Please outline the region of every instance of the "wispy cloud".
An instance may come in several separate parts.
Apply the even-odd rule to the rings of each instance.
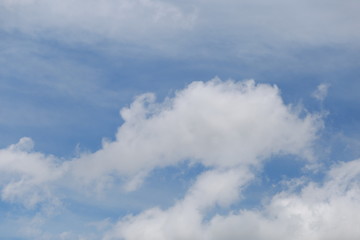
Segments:
[[[313,93],[312,96],[316,99],[322,102],[323,101],[324,101],[328,93],[328,90],[330,86],[329,85],[329,84],[322,83],[322,85],[321,83]]]
[[[21,1],[2,1],[1,5],[1,29],[8,31],[16,30],[36,37],[47,33],[48,37],[56,37],[59,41],[70,42],[77,41],[95,43],[99,40],[106,39],[114,40],[122,42],[141,42],[146,45],[147,41],[154,43],[154,39],[166,39],[172,34],[191,27],[193,23],[193,16],[192,12],[186,13],[175,4],[167,1],[145,0],[138,0],[132,1],[128,0],[114,1],[110,0],[102,1],[90,0],[92,1],[76,1],[70,0],[49,2],[41,0],[29,1],[19,0]]]
[[[17,1],[4,1],[0,2],[1,10],[1,29],[8,31],[18,31],[35,36],[47,37],[66,42],[98,43],[108,39],[112,42],[131,44],[150,47],[167,54],[191,54],[195,49],[198,54],[205,54],[210,50],[209,46],[217,46],[212,51],[232,53],[239,55],[257,52],[264,54],[281,49],[285,46],[290,47],[302,45],[326,45],[349,44],[358,46],[360,34],[354,30],[358,28],[359,17],[355,10],[359,7],[358,1],[348,0],[340,2],[334,0],[328,1],[317,0],[313,1],[290,2],[282,0],[274,1],[270,4],[265,0],[248,1],[239,1],[227,0],[220,3],[216,1],[160,1],[156,0],[86,1],[79,1],[67,0],[50,2],[43,0],[30,1],[21,0]],[[222,41],[221,46],[215,43]]]

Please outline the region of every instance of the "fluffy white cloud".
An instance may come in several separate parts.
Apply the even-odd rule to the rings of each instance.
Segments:
[[[300,118],[298,112],[283,103],[277,87],[264,84],[256,84],[252,80],[241,82],[214,80],[207,82],[194,82],[183,90],[177,92],[175,97],[167,99],[162,103],[156,103],[154,95],[150,94],[141,95],[127,108],[122,109],[121,114],[125,122],[119,129],[113,142],[105,142],[102,149],[92,154],[87,154],[72,162],[73,175],[86,180],[92,180],[111,173],[115,173],[125,176],[135,176],[135,180],[130,182],[129,188],[135,188],[137,183],[141,183],[141,177],[154,168],[175,165],[184,160],[199,162],[208,167],[226,168],[231,167],[256,167],[265,159],[274,154],[295,154],[307,158],[312,159],[311,146],[322,123],[318,115],[310,115]]]
[[[360,220],[357,213],[360,211],[359,204],[360,195],[359,182],[359,169],[360,161],[358,160],[333,167],[328,173],[325,182],[322,184],[311,182],[302,187],[300,193],[285,191],[275,195],[270,203],[264,206],[264,209],[257,211],[245,211],[227,216],[220,216],[214,217],[210,223],[211,233],[212,239],[221,239],[221,237],[228,239],[238,239],[244,237],[248,237],[252,239],[308,239],[312,240],[333,239],[357,239],[360,235],[360,230],[353,225]],[[241,225],[242,227],[234,228]]]
[[[131,240],[140,239],[156,239],[160,240],[171,239],[203,239],[203,228],[202,224],[203,218],[207,210],[217,206],[226,207],[238,199],[238,191],[251,177],[248,172],[240,169],[232,169],[234,170],[221,171],[215,170],[206,172],[199,176],[196,182],[189,191],[186,197],[171,208],[165,211],[158,208],[149,209],[137,216],[128,216],[122,221],[117,224],[112,231],[107,234],[103,239],[115,239],[122,238]]]
[[[166,211],[155,207],[136,216],[129,216],[121,220],[104,238],[109,239],[123,237],[127,239],[177,239],[209,239],[225,229],[217,229],[210,225],[222,216],[215,216],[204,226],[204,220],[210,210],[220,208],[226,209],[240,199],[241,191],[254,177],[266,159],[278,154],[287,154],[296,155],[309,160],[313,160],[313,144],[322,125],[321,116],[304,112],[283,102],[278,87],[265,84],[257,84],[252,80],[239,82],[214,79],[207,82],[194,82],[160,103],[155,101],[155,96],[149,93],[137,97],[131,105],[120,111],[125,123],[117,130],[115,141],[104,141],[102,148],[95,153],[85,153],[76,158],[65,160],[33,151],[33,141],[28,138],[23,138],[16,144],[0,150],[1,196],[3,201],[22,203],[30,208],[39,203],[50,203],[50,212],[53,204],[59,204],[59,200],[66,200],[74,189],[81,195],[77,201],[86,196],[85,192],[90,188],[92,192],[114,184],[113,177],[123,179],[125,190],[135,190],[153,169],[174,166],[185,162],[198,163],[204,166],[206,170],[199,175],[195,183],[188,191],[185,197]],[[46,218],[47,214],[40,214],[41,218]]]
[[[299,118],[300,113],[283,103],[277,87],[264,84],[256,84],[252,80],[241,82],[214,80],[207,82],[194,82],[162,103],[156,103],[154,94],[145,94],[137,97],[130,107],[122,109],[121,114],[125,122],[118,130],[115,141],[110,142],[104,141],[103,148],[94,153],[83,154],[79,157],[66,161],[31,151],[33,143],[30,138],[24,138],[18,143],[0,151],[0,165],[2,189],[2,199],[7,200],[22,199],[32,205],[42,201],[50,194],[52,185],[77,184],[95,184],[100,189],[110,183],[112,176],[124,177],[128,182],[124,189],[135,190],[150,170],[167,166],[174,166],[183,161],[198,162],[205,166],[220,169],[258,167],[267,158],[275,154],[293,154],[312,159],[311,146],[322,123],[318,116],[309,114]]]
[[[234,170],[222,173],[208,172],[201,176],[183,199],[167,210],[163,210],[156,208],[150,209],[135,216],[128,216],[119,221],[102,239],[120,239],[129,240],[148,239],[169,240],[202,239],[206,240],[235,239],[274,240],[283,239],[310,240],[341,239],[354,240],[359,238],[360,232],[356,225],[360,219],[359,215],[360,209],[360,184],[359,180],[360,170],[360,159],[335,166],[329,171],[323,184],[311,182],[298,186],[302,189],[298,192],[292,189],[286,190],[272,197],[271,201],[254,210],[240,210],[221,215],[217,214],[207,219],[207,214],[211,204],[220,203],[224,200],[228,204],[238,200],[234,195],[239,194],[240,186],[247,181],[238,181],[243,174]]]
[[[0,150],[0,183],[2,188],[1,195],[2,200],[13,202],[19,202],[24,203],[27,207],[32,207],[39,202],[48,201],[54,201],[49,185],[63,174],[64,169],[60,165],[55,157],[45,155],[40,153],[32,152],[33,142],[30,138],[21,138],[17,144],[11,145],[8,148]]]

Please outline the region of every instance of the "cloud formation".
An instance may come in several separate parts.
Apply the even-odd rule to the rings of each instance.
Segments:
[[[2,140],[8,145],[11,138],[20,138],[19,142],[0,150],[0,238],[9,239],[93,240],[103,239],[210,240],[229,239],[280,240],[284,239],[307,240],[354,240],[360,238],[358,227],[360,160],[341,162],[358,157],[356,151],[349,155],[349,150],[360,144],[356,140],[357,95],[356,86],[360,37],[359,0],[305,0],[299,1],[277,0],[205,0],[179,1],[153,0],[0,0],[0,7],[0,71]],[[320,102],[308,107],[318,107],[322,113],[312,113],[300,106],[294,106],[283,101],[280,90],[272,84],[257,84],[251,80],[239,82],[216,79],[206,82],[194,82],[163,100],[157,100],[153,92],[137,96],[131,104],[120,111],[123,122],[112,140],[103,140],[102,146],[66,159],[36,151],[33,140],[18,133],[27,131],[26,135],[58,145],[61,153],[80,138],[85,141],[84,129],[90,129],[89,116],[79,108],[101,117],[104,109],[113,109],[135,92],[150,86],[158,92],[194,78],[204,79],[215,72],[225,76],[257,76],[261,80],[281,82],[292,98],[298,98],[302,91],[322,82],[331,83],[335,91],[329,100],[332,104],[329,110],[337,115],[329,120],[331,127],[322,136],[323,118],[327,112],[323,105],[330,85],[320,84],[312,96]],[[295,161],[290,170],[280,165],[281,171],[304,173],[300,178],[288,176],[279,182],[280,173],[266,169],[279,158],[283,161]],[[254,198],[261,204],[253,203],[253,184],[274,185]],[[91,128],[101,136],[111,126],[103,123]],[[333,149],[319,149],[317,143],[319,136],[323,145],[343,144]],[[342,159],[317,159],[327,154],[338,157]],[[344,134],[333,133],[339,129],[344,130]],[[353,82],[344,85],[339,79]]]
[[[357,214],[360,210],[360,184],[359,180],[360,168],[360,160],[357,160],[333,166],[327,173],[324,183],[293,181],[292,187],[273,196],[270,201],[265,203],[257,209],[241,209],[222,214],[215,213],[210,219],[206,219],[207,211],[216,204],[222,206],[233,203],[238,200],[235,196],[241,192],[241,187],[245,182],[238,179],[244,177],[243,173],[230,170],[221,173],[215,172],[207,172],[198,178],[196,182],[183,199],[170,208],[165,210],[155,208],[147,210],[135,216],[127,216],[117,223],[105,236],[105,240],[115,239],[136,240],[144,238],[162,240],[168,239],[175,240],[195,239],[212,240],[227,239],[231,240],[240,239],[253,239],[257,240],[272,239],[320,240],[331,239],[340,239],[355,240],[360,236],[360,232],[356,225],[360,218]]]
[[[307,113],[300,109],[284,103],[277,87],[267,84],[257,84],[252,80],[238,82],[215,79],[207,82],[194,82],[161,102],[156,102],[154,94],[149,93],[138,96],[130,106],[122,109],[120,114],[125,121],[119,128],[113,141],[105,140],[101,149],[93,153],[83,153],[78,157],[66,160],[35,152],[31,138],[22,138],[18,143],[0,151],[1,193],[2,200],[11,203],[20,203],[30,208],[43,204],[58,204],[69,197],[65,193],[74,189],[81,195],[88,189],[94,192],[113,187],[121,183],[126,191],[135,191],[153,170],[186,163],[196,163],[204,166],[204,170],[197,176],[197,180],[187,191],[185,196],[168,209],[153,208],[136,215],[123,218],[104,234],[104,239],[153,239],[204,239],[237,238],[243,234],[239,228],[231,230],[234,223],[243,221],[250,225],[255,221],[268,223],[270,215],[260,212],[231,212],[226,215],[207,214],[213,209],[223,209],[226,213],[231,205],[241,200],[242,190],[256,177],[265,161],[276,155],[286,154],[300,157],[311,162],[315,161],[313,150],[317,134],[323,125],[320,115]],[[276,196],[266,209],[271,209],[295,198],[303,198],[303,195],[287,194],[283,193]],[[276,214],[284,214],[284,218],[288,218],[288,207],[280,206]],[[267,234],[265,230],[256,234]],[[303,192],[311,188],[311,184]]]
[[[274,154],[295,154],[308,159],[312,158],[311,146],[321,125],[321,121],[317,115],[310,115],[300,118],[298,112],[283,103],[277,87],[264,84],[256,84],[252,80],[241,82],[214,80],[207,82],[195,82],[187,86],[184,90],[178,91],[174,97],[166,99],[163,103],[156,103],[154,94],[145,94],[137,97],[130,107],[120,110],[125,123],[119,128],[114,141],[104,141],[103,148],[94,153],[84,153],[79,157],[66,161],[32,151],[32,140],[28,138],[21,139],[19,143],[1,151],[1,172],[10,178],[3,177],[3,188],[2,193],[3,199],[8,199],[30,190],[30,186],[45,185],[51,181],[60,179],[66,176],[84,183],[96,182],[100,184],[113,174],[130,178],[126,188],[130,190],[135,189],[151,169],[169,166],[174,166],[183,161],[198,162],[207,167],[223,169],[237,167],[258,167],[262,161]]]
[[[175,97],[167,99],[162,103],[156,103],[154,95],[147,94],[137,97],[130,107],[120,110],[125,123],[119,129],[113,142],[105,142],[102,149],[92,154],[85,155],[73,162],[74,175],[87,179],[98,178],[106,173],[115,172],[121,175],[139,177],[157,167],[173,166],[185,160],[200,163],[207,167],[225,168],[238,167],[257,167],[264,160],[274,154],[292,154],[301,156],[305,158],[312,158],[311,146],[322,123],[318,115],[309,114],[302,118],[299,117],[300,113],[283,103],[277,87],[264,84],[256,84],[252,80],[241,82],[214,80],[207,82],[194,82],[182,90],[177,92]],[[134,188],[137,184],[131,184]]]
[[[54,199],[49,186],[55,180],[56,180],[63,175],[63,168],[56,158],[52,156],[47,156],[41,153],[33,152],[32,151],[34,143],[30,138],[24,137],[16,144],[10,145],[8,148],[0,150],[1,196],[2,200],[12,202],[19,202],[30,208],[40,202],[47,201],[53,201]]]
[[[190,55],[189,46],[192,50],[201,49],[205,55],[213,42],[222,42],[225,47],[220,50],[233,51],[237,54],[246,54],[246,51],[259,51],[263,54],[285,44],[290,47],[295,44],[318,45],[350,44],[358,46],[359,35],[357,30],[359,19],[356,9],[360,6],[357,0],[347,0],[340,3],[336,0],[326,1],[321,0],[311,1],[292,2],[281,0],[274,1],[270,4],[264,0],[251,0],[240,1],[226,0],[221,2],[215,1],[191,1],[127,0],[113,1],[57,0],[49,2],[45,0],[5,0],[0,3],[0,28],[6,31],[18,31],[35,36],[45,36],[65,42],[85,42],[92,43],[107,39],[114,42],[148,46],[164,52],[181,54],[186,52]]]
[[[154,43],[154,39],[160,40],[181,30],[191,27],[193,21],[193,17],[191,13],[186,13],[180,8],[171,2],[167,1],[149,0],[123,0],[117,1],[107,0],[103,1],[91,0],[90,1],[76,0],[52,1],[51,3],[45,0],[25,0],[11,1],[3,1],[0,3],[1,21],[0,27],[4,30],[9,31],[16,30],[34,36],[42,35],[47,32],[48,37],[55,37],[62,41],[68,42],[77,41],[94,43],[99,40],[108,39],[123,42],[139,42],[142,38],[141,42],[146,45],[148,41]]]
[[[329,85],[324,83],[322,83],[322,85],[321,83],[313,93],[312,96],[316,99],[322,102],[326,97],[328,93],[328,91]]]

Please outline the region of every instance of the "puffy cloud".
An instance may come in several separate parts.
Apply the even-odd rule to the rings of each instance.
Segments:
[[[319,116],[309,114],[301,118],[298,112],[283,103],[277,87],[264,84],[256,84],[252,80],[241,82],[214,80],[207,82],[194,82],[162,103],[156,103],[154,94],[145,94],[137,97],[130,107],[121,109],[121,114],[125,122],[118,130],[115,141],[110,142],[104,141],[103,148],[94,153],[86,153],[77,158],[66,161],[32,151],[33,143],[31,139],[24,138],[18,143],[0,151],[0,166],[2,187],[2,196],[3,200],[26,199],[29,205],[33,205],[50,195],[50,186],[56,182],[63,184],[72,179],[72,183],[96,183],[100,189],[110,183],[113,175],[128,178],[125,190],[134,190],[139,186],[144,178],[152,169],[176,165],[182,161],[198,162],[207,167],[213,167],[221,169],[237,167],[247,168],[260,166],[263,160],[274,154],[294,154],[310,159],[312,158],[311,146],[321,125]]]
[[[138,239],[146,237],[148,239],[211,239],[210,236],[220,236],[225,229],[218,229],[211,225],[222,217],[209,215],[209,211],[219,209],[228,210],[231,205],[239,201],[241,192],[252,179],[265,161],[274,155],[281,154],[296,155],[309,160],[313,160],[313,144],[322,125],[321,115],[307,113],[284,103],[276,86],[265,84],[257,84],[252,80],[238,82],[215,79],[207,82],[194,82],[162,102],[156,102],[155,95],[148,93],[137,97],[130,106],[122,109],[120,113],[125,122],[119,127],[114,141],[104,141],[101,149],[93,153],[84,153],[77,157],[67,160],[33,151],[33,141],[28,138],[23,138],[16,144],[0,150],[1,196],[3,201],[22,203],[31,208],[39,203],[50,203],[49,212],[53,204],[59,204],[59,200],[65,200],[75,188],[80,196],[90,187],[92,192],[119,182],[112,180],[120,178],[126,190],[135,190],[152,170],[180,164],[185,162],[198,163],[205,167],[194,184],[187,192],[186,196],[169,209],[152,208],[136,216],[129,216],[123,219],[110,231],[103,238],[108,239],[123,237],[127,239]],[[232,215],[228,215],[225,222],[230,220]],[[255,219],[260,217],[253,213]],[[235,220],[242,216],[237,214]]]
[[[165,211],[158,208],[149,209],[137,216],[128,216],[122,221],[117,224],[112,231],[107,234],[103,239],[116,239],[120,238],[129,239],[144,239],[142,238],[163,240],[168,239],[203,239],[202,227],[203,215],[207,210],[217,206],[226,207],[238,199],[238,191],[251,177],[248,172],[240,169],[232,169],[234,170],[221,171],[215,170],[206,172],[199,176],[196,182],[189,191],[186,197],[171,208]]]
[[[312,159],[311,145],[315,139],[317,131],[321,128],[322,124],[318,115],[309,114],[302,118],[298,116],[301,114],[283,103],[277,87],[264,84],[256,84],[252,80],[241,82],[214,80],[207,82],[194,82],[183,90],[177,92],[173,98],[166,99],[163,103],[156,103],[154,94],[145,94],[137,97],[130,107],[121,110],[121,114],[125,122],[119,129],[113,142],[105,142],[102,149],[94,153],[84,155],[72,163],[72,168],[76,176],[85,180],[97,179],[101,176],[111,173],[116,173],[125,176],[135,176],[135,180],[131,182],[129,188],[133,188],[140,183],[141,177],[154,168],[174,165],[186,160],[198,162],[208,167],[226,168],[239,166],[248,167],[257,167],[265,159],[274,154],[293,154]]]
[[[245,211],[227,216],[218,216],[213,218],[210,224],[212,239],[219,239],[222,237],[229,239],[238,239],[244,237],[248,237],[252,239],[315,239],[319,240],[324,239],[356,239],[360,236],[360,232],[354,225],[360,218],[354,213],[359,212],[359,198],[360,194],[359,187],[359,159],[351,162],[342,164],[334,167],[327,173],[327,178],[323,184],[311,182],[302,187],[300,193],[285,191],[274,196],[271,202],[259,211]],[[240,228],[233,228],[240,225],[244,226]]]
[[[32,151],[34,143],[30,138],[24,137],[17,144],[11,145],[8,148],[0,150],[0,171],[1,175],[0,179],[0,183],[2,187],[1,194],[2,200],[13,202],[20,202],[29,207],[33,207],[37,203],[50,200],[54,201],[49,184],[60,177],[64,170],[60,165],[55,157],[46,155]]]
[[[355,240],[360,236],[360,232],[356,225],[360,218],[357,214],[360,210],[360,184],[359,179],[360,171],[360,159],[335,166],[328,172],[324,183],[309,182],[298,187],[302,188],[298,192],[291,189],[283,191],[273,196],[271,201],[256,209],[243,209],[223,214],[216,214],[207,219],[210,205],[225,200],[226,204],[239,200],[233,197],[228,198],[229,194],[234,195],[239,194],[240,187],[249,179],[242,178],[246,181],[239,181],[240,176],[244,176],[242,172],[231,171],[222,173],[208,172],[201,176],[183,199],[167,210],[163,210],[156,208],[147,210],[135,216],[127,216],[120,221],[105,235],[104,239],[115,239],[134,240],[146,238],[151,239],[202,239],[207,240],[230,239],[284,239],[311,240],[340,239]],[[208,209],[199,207],[205,205]]]

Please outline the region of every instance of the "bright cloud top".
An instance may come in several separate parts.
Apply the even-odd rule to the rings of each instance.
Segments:
[[[104,142],[104,148],[95,153],[83,156],[72,163],[75,176],[80,176],[86,179],[96,179],[101,176],[113,172],[127,176],[135,175],[138,182],[138,174],[142,175],[154,168],[175,165],[181,161],[188,160],[192,162],[199,162],[208,167],[224,168],[257,166],[262,161],[274,154],[294,154],[307,158],[311,158],[311,145],[321,124],[317,115],[308,115],[303,118],[298,117],[300,113],[283,103],[279,94],[277,87],[264,84],[256,85],[254,81],[237,82],[214,80],[207,82],[194,82],[183,90],[177,92],[174,98],[167,99],[161,104],[155,102],[155,97],[151,94],[142,95],[136,98],[129,108],[122,109],[121,114],[125,122],[119,129],[114,142]],[[135,186],[130,182],[130,189]]]

